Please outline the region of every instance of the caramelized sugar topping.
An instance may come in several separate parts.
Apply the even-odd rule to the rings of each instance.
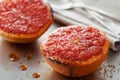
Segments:
[[[48,57],[52,57],[56,56],[66,60],[78,60],[82,61],[86,60],[95,55],[102,53],[102,50],[106,40],[105,38],[98,29],[91,27],[83,27],[77,26],[79,27],[64,27],[59,29],[51,34],[48,39],[45,45],[46,45],[46,48],[43,50],[46,52],[46,56]]]

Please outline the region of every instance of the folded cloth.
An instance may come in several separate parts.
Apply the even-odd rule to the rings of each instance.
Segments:
[[[102,31],[106,33],[111,43],[111,46],[110,46],[113,51],[118,51],[120,48],[120,35],[116,33],[114,32],[116,31],[111,31],[105,28],[94,20],[93,17],[92,17],[89,15],[83,14],[85,13],[81,11],[77,12],[77,11],[73,9],[69,10],[59,10],[53,9],[54,13],[53,12],[55,21],[59,22],[66,25],[87,25],[95,27],[102,30]]]
[[[106,0],[100,0],[93,6],[95,7],[105,11],[112,14],[113,15],[119,18],[120,18],[120,3],[119,5],[120,1],[120,0],[108,0],[110,1]],[[87,1],[89,0],[87,0],[85,0]],[[89,1],[89,2],[90,2],[91,1]]]
[[[106,0],[69,0],[73,2],[81,3],[81,2],[94,8],[96,8],[104,11],[111,14],[112,15],[117,18],[120,18],[120,3],[119,5],[120,1],[120,0],[108,0],[110,1]]]

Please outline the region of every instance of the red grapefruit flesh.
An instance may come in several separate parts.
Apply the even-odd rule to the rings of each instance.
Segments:
[[[39,32],[39,30],[52,18],[50,18],[51,16],[49,12],[50,12],[47,6],[48,5],[46,5],[41,1],[43,0],[5,0],[0,2],[0,30],[4,30],[2,31],[13,34],[33,34]]]
[[[44,50],[46,53],[47,57],[59,56],[61,58],[65,60],[69,60],[76,61],[76,60],[80,61],[84,61],[95,55],[102,53],[103,47],[106,41],[106,39],[101,33],[98,29],[90,27],[82,27],[78,26],[76,27],[67,27],[61,28],[54,32],[49,36],[47,41],[45,45],[46,45],[46,48]]]

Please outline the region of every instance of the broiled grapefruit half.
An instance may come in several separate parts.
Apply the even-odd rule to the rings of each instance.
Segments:
[[[68,27],[63,27],[59,28],[51,33],[41,44],[40,47],[41,52],[45,58],[48,64],[56,71],[66,76],[74,77],[78,77],[87,75],[95,71],[102,63],[105,59],[107,55],[109,48],[110,44],[108,39],[104,33],[97,29],[92,27],[82,26],[66,26]]]
[[[53,21],[52,18],[51,11],[50,7],[41,0],[2,0],[4,1],[0,1],[0,34],[5,40],[16,43],[25,43],[33,41],[40,37],[45,31],[49,28]]]

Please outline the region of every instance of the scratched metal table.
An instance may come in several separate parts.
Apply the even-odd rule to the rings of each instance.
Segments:
[[[120,51],[116,52],[114,52],[111,50],[110,50],[107,58],[101,66],[97,71],[87,76],[78,78],[74,78],[62,76],[62,75],[52,70],[45,62],[43,57],[41,56],[39,48],[40,44],[40,43],[44,38],[44,37],[59,26],[61,26],[57,24],[53,24],[48,30],[45,34],[36,41],[31,43],[25,44],[15,44],[4,41],[0,36],[0,80],[120,80]],[[13,62],[9,60],[9,56],[11,52],[16,52],[20,54],[20,60]],[[29,53],[33,55],[33,58],[30,60],[25,60],[24,55],[27,53]],[[23,71],[20,70],[19,67],[21,63],[24,64],[26,64],[28,67],[28,69]],[[34,72],[39,72],[41,76],[38,78],[33,78],[32,76]]]

